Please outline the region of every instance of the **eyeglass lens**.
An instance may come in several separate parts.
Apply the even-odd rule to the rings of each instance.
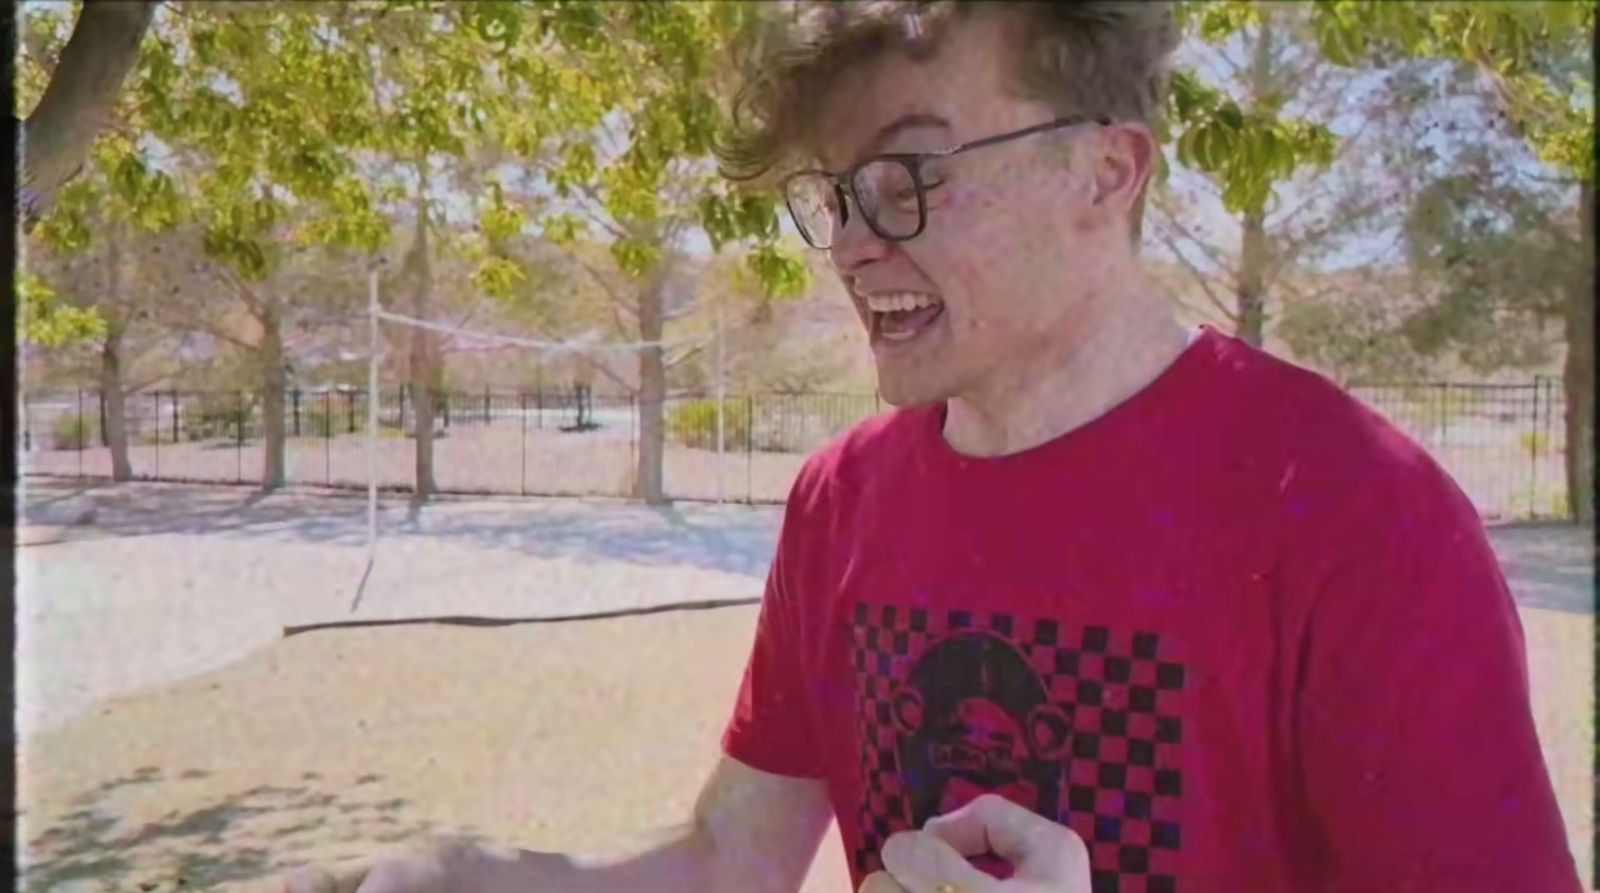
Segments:
[[[852,180],[855,202],[860,212],[880,235],[890,238],[906,238],[917,232],[921,223],[921,205],[916,181],[907,165],[899,160],[877,159],[858,169]],[[830,178],[822,173],[801,175],[790,181],[787,197],[797,225],[808,242],[819,248],[830,247],[838,232],[847,223],[848,211],[841,213],[839,192]]]

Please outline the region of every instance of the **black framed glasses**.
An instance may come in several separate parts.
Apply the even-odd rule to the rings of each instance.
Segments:
[[[824,251],[832,247],[834,234],[848,224],[852,205],[875,234],[886,241],[907,241],[921,234],[927,223],[927,190],[941,184],[928,184],[923,177],[923,163],[1053,130],[1088,124],[1107,126],[1113,122],[1106,116],[1073,115],[1014,131],[970,141],[942,151],[918,153],[895,153],[872,156],[846,171],[838,174],[818,169],[801,170],[786,177],[781,185],[790,215],[803,238],[814,248]]]

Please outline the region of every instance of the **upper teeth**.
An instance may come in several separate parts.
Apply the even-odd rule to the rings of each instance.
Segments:
[[[870,311],[881,313],[912,310],[932,306],[937,303],[930,295],[913,292],[891,293],[870,295],[865,298]]]

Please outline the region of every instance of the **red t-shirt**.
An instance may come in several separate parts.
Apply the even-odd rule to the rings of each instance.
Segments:
[[[728,755],[759,770],[826,781],[856,886],[875,869],[883,840],[991,790],[1075,829],[1091,851],[1095,891],[1244,891],[1576,891],[1579,884],[1531,716],[1520,621],[1474,507],[1430,457],[1382,418],[1323,379],[1209,329],[1151,385],[1093,422],[1037,448],[1002,458],[964,458],[942,440],[943,406],[903,410],[864,423],[809,461],[791,494],[748,668],[723,744]]]

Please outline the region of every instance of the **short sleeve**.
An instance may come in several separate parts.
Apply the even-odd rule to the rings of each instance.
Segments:
[[[755,638],[731,717],[723,736],[723,750],[728,756],[761,771],[793,777],[820,778],[822,773],[818,743],[811,724],[810,686],[801,633],[804,585],[794,573],[799,534],[807,523],[805,503],[791,496],[776,555],[769,571],[757,623]]]
[[[1435,464],[1420,460],[1365,487],[1330,538],[1314,546],[1325,558],[1305,625],[1294,708],[1299,780],[1314,831],[1308,843],[1315,891],[1578,891],[1579,882],[1532,718],[1521,624],[1498,560],[1472,504]]]

